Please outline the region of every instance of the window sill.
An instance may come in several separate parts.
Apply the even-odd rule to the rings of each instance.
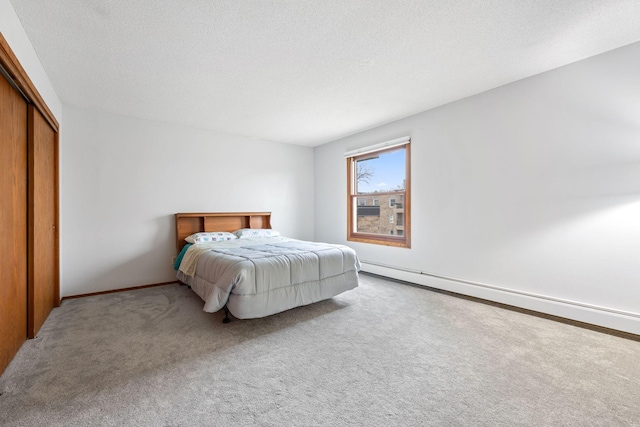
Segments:
[[[394,247],[405,248],[411,248],[410,242],[404,238],[382,237],[363,234],[353,234],[347,237],[347,241],[381,245]]]

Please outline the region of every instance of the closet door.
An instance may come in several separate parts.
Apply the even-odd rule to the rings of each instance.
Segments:
[[[53,308],[59,305],[58,238],[58,211],[57,134],[37,109],[33,105],[29,105],[28,113],[29,129],[29,256],[28,260],[29,276],[28,336],[33,339]]]
[[[0,372],[1,374],[27,338],[27,123],[27,103],[4,77],[0,75],[0,261]]]

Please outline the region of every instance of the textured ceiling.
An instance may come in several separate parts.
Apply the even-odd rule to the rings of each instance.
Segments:
[[[175,123],[268,140],[312,146],[324,143],[640,40],[640,1],[636,0],[321,0],[11,0],[17,13],[62,103],[129,116]]]

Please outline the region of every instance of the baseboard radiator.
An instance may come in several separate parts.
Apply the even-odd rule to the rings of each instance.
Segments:
[[[411,283],[487,300],[563,318],[638,335],[640,335],[640,314],[576,301],[569,300],[492,285],[423,271],[407,269],[375,262],[361,260],[362,271]]]

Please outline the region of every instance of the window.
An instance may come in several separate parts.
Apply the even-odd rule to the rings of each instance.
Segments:
[[[410,138],[396,140],[352,152],[346,154],[348,179],[348,221],[347,240],[352,241],[410,248]],[[361,204],[361,200],[369,200],[365,205]]]

